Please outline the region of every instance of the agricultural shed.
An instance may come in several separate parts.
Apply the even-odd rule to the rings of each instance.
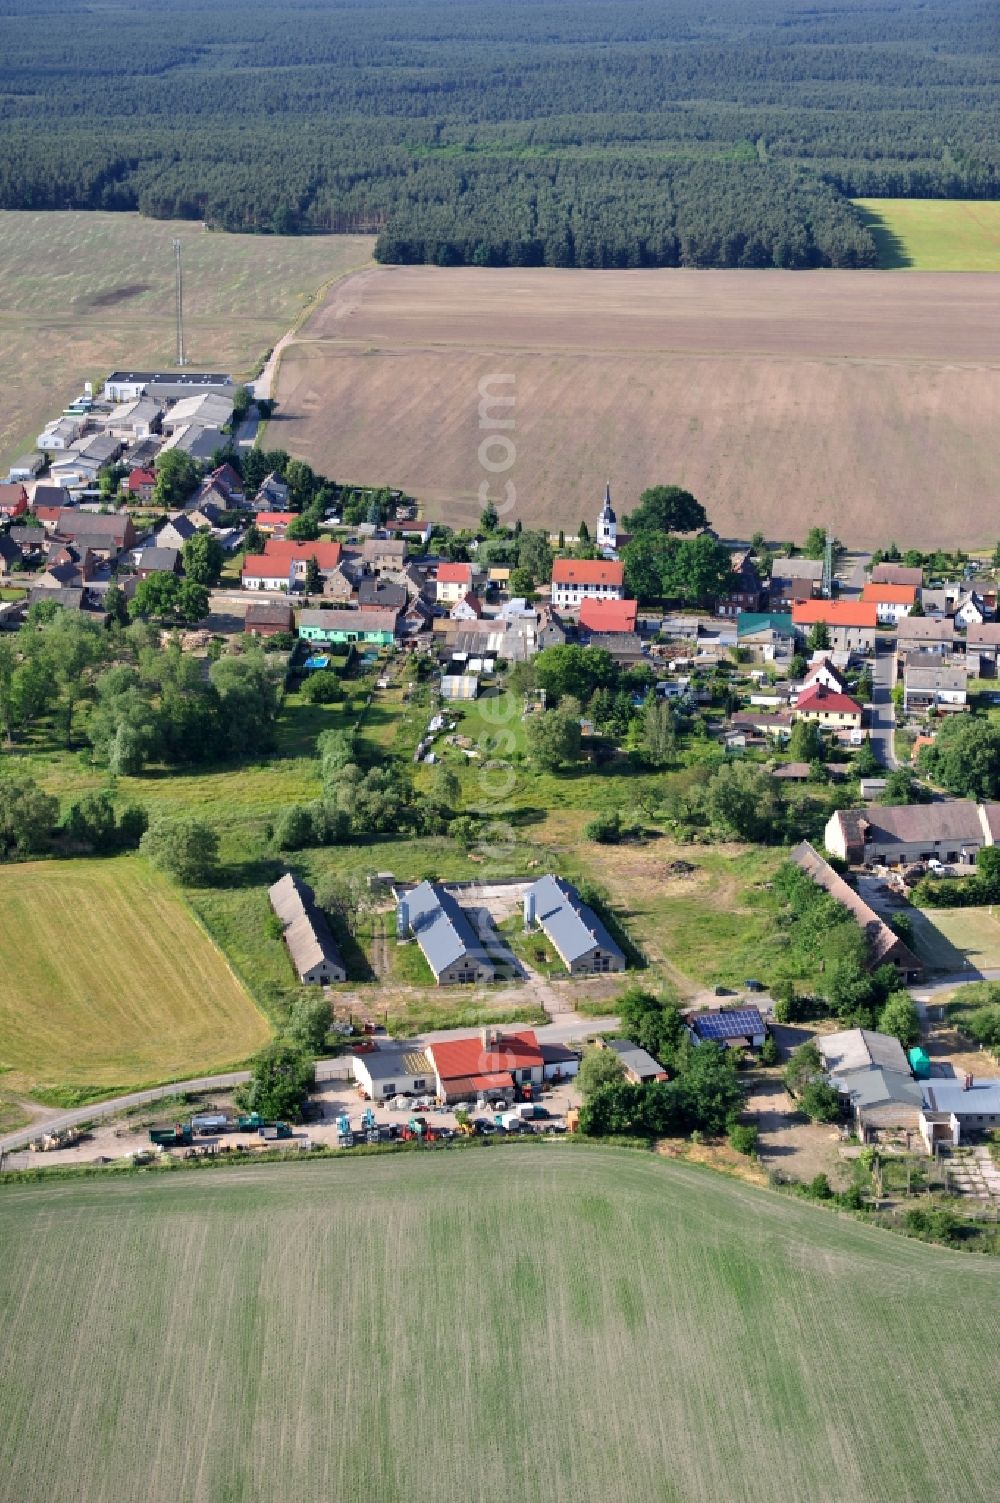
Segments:
[[[580,1065],[580,1057],[578,1053],[564,1045],[555,1043],[540,1043],[540,1048],[543,1061],[543,1075],[545,1080],[561,1080],[575,1077],[578,1073]]]
[[[594,974],[622,971],[626,968],[625,956],[595,913],[582,900],[574,887],[562,878],[549,873],[530,886],[524,896],[524,925],[530,929],[537,922],[571,974]]]
[[[479,676],[474,674],[444,674],[441,679],[440,686],[442,699],[454,701],[469,701],[474,700],[478,697],[479,687]]]
[[[254,603],[248,605],[244,620],[244,632],[267,637],[283,632],[291,632],[293,625],[293,613],[291,605],[283,601]]]
[[[453,895],[442,884],[425,881],[401,894],[398,901],[398,927],[401,934],[413,933],[439,985],[493,981],[495,968],[468,917]]]
[[[827,1074],[838,1075],[865,1069],[883,1069],[905,1074],[910,1067],[901,1044],[895,1037],[868,1029],[856,1028],[817,1037],[817,1043]]]
[[[824,843],[830,852],[853,865],[900,865],[934,858],[949,863],[973,864],[979,848],[996,843],[1000,830],[1000,804],[978,805],[970,800],[941,799],[931,803],[893,806],[872,805],[837,811],[830,817],[824,831]]]
[[[850,1108],[860,1136],[864,1139],[870,1131],[917,1131],[923,1102],[921,1087],[908,1072],[878,1068],[847,1071],[832,1077],[830,1083],[834,1085]]]
[[[315,903],[312,889],[289,872],[269,889],[270,904],[284,927],[284,936],[292,961],[301,981],[306,984],[327,984],[346,981],[346,969],[326,919]]]

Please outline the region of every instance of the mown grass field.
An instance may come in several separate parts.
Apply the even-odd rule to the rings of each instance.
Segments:
[[[773,1503],[777,1496],[795,1503],[986,1503],[995,1497],[994,1398],[1000,1376],[1000,1265],[884,1234],[788,1198],[651,1156],[558,1143],[98,1181],[5,1186],[0,1191],[0,1313],[6,1338],[0,1351],[0,1497],[7,1503],[73,1498],[131,1503],[312,1503],[360,1498],[402,1503],[423,1495],[491,1503]]]
[[[875,240],[882,269],[912,269],[930,271],[1000,271],[1000,201],[895,199],[860,199],[855,202]]]
[[[370,262],[370,237],[289,237],[213,234],[197,223],[156,221],[118,213],[43,213],[0,211],[0,343],[4,356],[4,379],[0,395],[0,467],[31,446],[46,419],[55,415],[81,390],[84,380],[98,380],[118,365],[133,369],[170,367],[175,359],[174,266],[172,239],[182,240],[184,262],[185,333],[188,359],[193,368],[226,369],[247,376],[329,282],[345,272]]]
[[[973,908],[915,910],[911,915],[916,945],[921,958],[933,969],[949,973],[960,973],[966,967],[988,970],[1000,968],[1000,915],[995,915],[991,908]]]
[[[172,885],[137,857],[28,863],[0,868],[0,1061],[5,1089],[34,1091],[100,1088],[102,1092],[231,1067],[253,1053],[268,1038],[268,1025]]]

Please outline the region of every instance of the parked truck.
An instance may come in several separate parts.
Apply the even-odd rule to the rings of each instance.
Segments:
[[[163,1147],[174,1147],[187,1146],[192,1142],[193,1134],[191,1123],[178,1123],[172,1124],[158,1124],[151,1127],[149,1131],[150,1142],[155,1145]]]
[[[288,1124],[279,1121],[272,1124],[267,1124],[259,1127],[258,1132],[261,1139],[269,1142],[292,1137],[292,1129]]]

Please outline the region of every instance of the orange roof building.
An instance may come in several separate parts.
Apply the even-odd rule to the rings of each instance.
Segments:
[[[861,598],[862,602],[875,604],[879,625],[894,625],[913,610],[918,597],[917,588],[911,584],[873,582],[865,585]]]
[[[264,556],[290,565],[293,561],[302,563],[303,570],[309,559],[315,558],[321,570],[336,568],[341,559],[343,550],[340,542],[320,541],[295,541],[287,539],[270,538],[265,542]]]
[[[823,623],[827,626],[831,645],[836,650],[870,652],[874,650],[878,621],[876,604],[870,601],[813,599],[808,601],[796,601],[792,607],[792,622],[797,631],[805,636],[815,624]]]
[[[555,560],[552,576],[552,606],[571,609],[578,608],[585,599],[604,600],[622,600],[624,590],[624,570],[621,562],[609,560],[581,560],[563,558]]]
[[[283,533],[287,527],[298,514],[294,512],[282,511],[262,511],[257,513],[253,520],[260,531],[267,533]]]
[[[581,602],[579,617],[579,624],[592,632],[601,633],[611,632],[622,633],[634,633],[637,625],[638,602],[631,600],[620,600],[593,598],[588,597]]]
[[[544,1070],[544,1057],[533,1030],[502,1034],[496,1029],[484,1029],[481,1034],[458,1040],[431,1043],[425,1051],[433,1066],[437,1081],[437,1095],[447,1101],[455,1101],[489,1091],[510,1091],[515,1087],[541,1086]]]
[[[438,565],[435,575],[435,589],[437,601],[454,605],[472,591],[474,580],[473,566],[467,562],[446,562]]]

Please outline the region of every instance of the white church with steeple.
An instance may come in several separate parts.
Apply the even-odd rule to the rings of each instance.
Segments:
[[[602,507],[598,517],[597,530],[597,547],[601,554],[608,558],[617,558],[617,519],[611,503],[610,482],[608,482]]]

